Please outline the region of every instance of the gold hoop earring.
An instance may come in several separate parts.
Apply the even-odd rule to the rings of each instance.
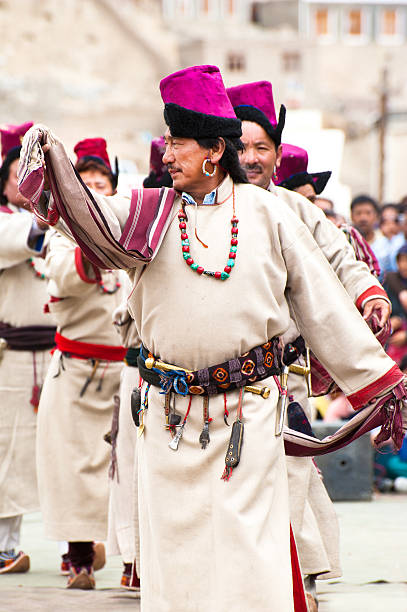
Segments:
[[[214,168],[212,173],[209,173],[206,169],[206,163],[208,162],[212,163],[210,159],[209,158],[205,158],[202,164],[202,171],[204,175],[208,177],[212,177],[216,174],[217,166],[214,164],[212,164]]]

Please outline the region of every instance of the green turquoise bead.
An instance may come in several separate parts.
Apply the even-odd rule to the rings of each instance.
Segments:
[[[235,260],[231,259],[229,259],[227,263],[227,266],[232,267],[234,267],[235,263]]]
[[[189,239],[185,239],[187,240],[182,240],[182,246],[189,246],[190,244],[190,243]]]
[[[235,246],[231,246],[230,249],[231,252],[237,252],[237,247]]]
[[[197,263],[195,263],[190,266],[193,270],[197,270],[198,266],[199,267]]]
[[[183,253],[183,258],[186,260],[190,258],[190,253]]]
[[[230,275],[228,273],[224,272],[222,272],[221,275],[221,280],[225,280],[229,278]]]

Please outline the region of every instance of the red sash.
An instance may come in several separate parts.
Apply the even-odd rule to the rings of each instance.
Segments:
[[[87,359],[99,359],[107,361],[122,361],[126,355],[127,349],[121,346],[115,346],[95,344],[82,342],[69,339],[61,335],[57,332],[55,335],[55,339],[56,347],[62,352],[70,353],[72,356]]]

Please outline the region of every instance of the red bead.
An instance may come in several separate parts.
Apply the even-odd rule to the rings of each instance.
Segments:
[[[239,219],[235,217],[233,217],[231,221],[233,223],[239,223]]]
[[[197,273],[201,275],[202,273],[203,275],[204,269],[204,268],[200,266],[199,266],[196,271]]]
[[[178,218],[181,219],[185,219],[186,217],[185,213],[181,211],[178,214]]]
[[[182,233],[181,234],[181,238],[182,240],[186,240],[188,239],[188,235],[184,232]]]
[[[192,259],[191,257],[187,259],[186,262],[190,267],[194,262],[193,257]]]
[[[232,238],[231,242],[232,246],[237,246],[238,244],[238,240],[236,238]]]
[[[238,228],[236,227],[232,227],[231,232],[233,234],[238,234]]]
[[[229,274],[231,273],[231,268],[230,266],[226,266],[224,269],[225,272]]]
[[[185,252],[189,252],[190,249],[189,246],[186,245],[182,247],[182,251]]]
[[[41,276],[41,273],[37,271],[36,272],[36,276],[39,276],[37,277]]]
[[[230,252],[229,254],[229,258],[231,259],[235,259],[236,257],[236,253],[234,252]]]
[[[214,273],[215,278],[220,279],[221,277],[221,272],[218,272],[218,271]]]
[[[35,265],[35,264],[32,260],[30,263],[31,268],[32,267],[36,266]]]
[[[179,228],[183,230],[187,229],[186,228],[186,224],[185,222],[181,222],[180,224],[179,222]]]

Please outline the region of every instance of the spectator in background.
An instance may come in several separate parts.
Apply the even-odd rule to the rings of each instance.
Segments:
[[[315,198],[314,203],[316,205],[320,208],[325,212],[325,214],[329,211],[334,212],[334,204],[332,200],[325,197],[320,196]]]
[[[400,221],[400,215],[397,205],[392,204],[388,204],[382,207],[380,215],[380,229],[382,236],[376,239],[371,246],[379,262],[381,270],[381,278],[383,279],[387,273],[397,271],[397,267],[396,256],[405,241],[405,238]]]
[[[389,272],[386,276],[384,285],[392,304],[392,315],[391,320],[392,330],[392,334],[388,341],[388,346],[387,353],[399,364],[407,354],[407,244],[404,244],[397,254],[396,258],[397,264],[397,271]]]
[[[378,227],[380,210],[376,200],[367,195],[359,195],[352,200],[351,205],[351,219],[352,223],[359,231],[368,243],[371,245],[382,235]]]

